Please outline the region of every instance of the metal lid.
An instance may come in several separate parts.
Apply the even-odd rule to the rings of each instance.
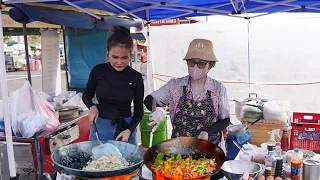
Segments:
[[[303,159],[303,163],[304,165],[315,166],[320,166],[320,162],[316,160],[308,159],[304,160]]]

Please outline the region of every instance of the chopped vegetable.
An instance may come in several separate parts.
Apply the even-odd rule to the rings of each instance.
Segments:
[[[159,153],[156,158],[154,165],[152,167],[156,174],[168,178],[199,178],[211,173],[215,170],[216,164],[214,159],[202,158],[196,160],[191,156],[192,155],[183,157],[181,154],[176,155],[165,153]]]

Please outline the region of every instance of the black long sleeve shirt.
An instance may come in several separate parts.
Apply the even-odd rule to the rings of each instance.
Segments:
[[[85,90],[83,96],[83,100],[87,107],[89,108],[94,105],[95,105],[92,100],[95,94],[98,101],[97,107],[99,111],[99,117],[113,120],[120,117],[127,117],[131,116],[131,104],[133,100],[134,106],[134,113],[131,122],[128,129],[132,132],[134,131],[141,120],[143,115],[143,107],[144,87],[142,75],[138,72],[128,66],[122,71],[117,71],[112,67],[110,63],[105,63],[96,66],[92,70]]]

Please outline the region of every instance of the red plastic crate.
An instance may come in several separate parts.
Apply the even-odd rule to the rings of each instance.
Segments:
[[[297,122],[310,123],[315,123],[320,124],[320,114],[318,113],[309,113],[297,112],[293,112],[293,115],[292,122],[297,123]]]
[[[314,151],[316,153],[320,153],[320,124],[304,123],[291,123],[292,128],[291,132],[290,145],[290,149],[298,148],[302,149],[306,149]]]

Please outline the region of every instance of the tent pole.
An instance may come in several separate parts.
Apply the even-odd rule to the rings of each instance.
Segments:
[[[135,66],[135,70],[138,70],[137,64],[138,62],[138,47],[137,43],[138,45],[138,40],[135,40],[135,44],[134,47],[135,51],[134,56],[135,54],[134,60],[135,58],[135,64],[134,62]]]
[[[78,9],[87,14],[99,20],[103,19],[101,17],[90,12],[83,8],[82,8],[79,6],[67,0],[63,0],[61,1],[73,7]]]
[[[147,44],[148,42],[147,51],[147,74],[148,94],[149,94],[153,92],[153,87],[154,87],[152,82],[153,80],[153,67],[152,63],[151,52],[150,32],[150,28],[149,19],[150,21],[149,9],[146,10],[147,27]]]
[[[11,124],[10,119],[9,108],[9,104],[7,86],[6,72],[5,65],[4,48],[3,43],[0,43],[0,78],[2,95],[3,105],[3,110],[5,125],[6,140],[8,159],[9,169],[10,175],[10,179],[15,180],[13,179],[18,179],[16,172],[16,168],[15,164],[14,153],[12,135]],[[0,42],[3,42],[3,32],[1,29],[0,34]],[[0,13],[0,27],[2,30],[2,13]]]
[[[248,81],[249,81],[248,85],[249,91],[249,95],[251,92],[251,67],[250,52],[250,22],[251,21],[247,20],[247,31],[248,35],[247,44],[248,64]]]
[[[27,29],[26,24],[23,24],[23,30],[24,38],[25,52],[27,67],[28,81],[29,81],[31,86],[32,86],[31,73],[30,64],[28,46],[27,33]]]
[[[69,80],[68,71],[68,62],[67,55],[66,44],[66,40],[65,27],[62,27],[63,36],[64,50],[65,65],[66,81],[67,89],[69,92],[70,88]]]

